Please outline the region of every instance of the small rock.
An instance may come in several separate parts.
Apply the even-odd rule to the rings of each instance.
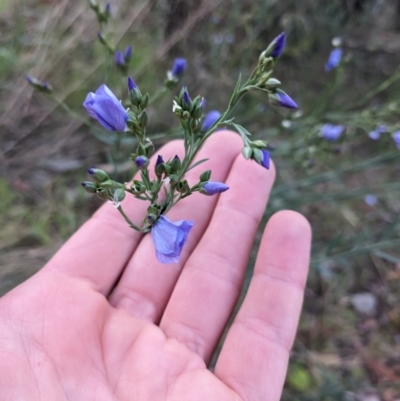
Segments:
[[[377,305],[377,299],[375,295],[371,293],[360,293],[353,295],[350,300],[350,301],[352,305],[356,311],[362,314],[369,315],[373,315],[376,313]]]

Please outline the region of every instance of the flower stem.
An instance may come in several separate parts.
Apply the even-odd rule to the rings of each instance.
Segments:
[[[128,225],[137,231],[142,232],[144,232],[143,229],[133,223],[125,213],[120,205],[117,209],[119,211],[124,218]]]

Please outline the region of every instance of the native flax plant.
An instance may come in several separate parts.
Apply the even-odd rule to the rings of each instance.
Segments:
[[[194,161],[197,154],[209,137],[219,128],[229,126],[233,127],[241,137],[244,145],[242,153],[246,159],[253,160],[268,170],[271,162],[267,142],[262,140],[250,140],[251,134],[243,127],[233,122],[232,112],[241,99],[251,91],[256,90],[265,92],[271,104],[295,110],[298,106],[291,97],[280,89],[281,82],[272,76],[274,66],[285,47],[286,36],[283,32],[274,40],[260,56],[257,66],[244,85],[240,76],[226,110],[222,113],[214,110],[203,117],[204,100],[200,95],[192,99],[186,86],[182,88],[179,95],[173,100],[172,111],[178,118],[183,131],[184,147],[184,156],[182,160],[177,156],[169,160],[164,160],[162,155],[158,155],[154,168],[156,178],[151,181],[149,171],[149,157],[154,153],[154,147],[147,135],[149,94],[143,94],[132,78],[128,77],[128,90],[132,108],[126,110],[109,89],[104,84],[94,93],[89,93],[84,103],[89,114],[96,119],[107,129],[134,136],[139,143],[131,157],[140,173],[140,179],[134,180],[129,186],[112,180],[104,171],[96,169],[87,170],[92,180],[81,183],[87,192],[95,194],[102,199],[111,201],[132,228],[143,233],[151,232],[157,259],[162,263],[177,263],[194,223],[186,220],[171,222],[165,215],[179,201],[197,192],[209,196],[221,193],[229,189],[227,184],[211,181],[211,170],[204,171],[195,185],[191,186],[185,178],[186,173],[207,160]],[[140,225],[131,221],[124,211],[121,205],[126,195],[131,195],[138,199],[149,202],[146,215]],[[177,58],[172,69],[168,74],[166,88],[176,84],[186,67],[186,60]]]

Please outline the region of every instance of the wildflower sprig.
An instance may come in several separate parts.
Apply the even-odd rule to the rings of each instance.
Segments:
[[[177,156],[165,161],[159,154],[154,167],[154,179],[150,179],[149,160],[154,151],[154,147],[147,135],[149,94],[144,95],[132,78],[128,77],[128,88],[131,107],[125,109],[108,88],[104,84],[94,93],[90,93],[86,99],[84,105],[91,116],[95,118],[107,129],[131,135],[137,139],[138,145],[131,157],[140,173],[140,178],[127,185],[111,180],[106,173],[96,169],[87,170],[93,181],[81,183],[85,190],[103,199],[110,200],[132,228],[144,233],[151,231],[158,260],[163,263],[174,263],[178,261],[183,246],[194,223],[188,221],[172,222],[164,215],[181,200],[197,192],[207,196],[218,194],[229,189],[228,185],[210,180],[212,173],[209,169],[201,173],[197,182],[191,186],[185,177],[187,172],[203,163],[206,159],[194,162],[196,156],[207,140],[218,128],[229,126],[233,127],[243,140],[243,157],[254,161],[269,170],[270,162],[267,142],[262,140],[251,140],[251,134],[243,127],[235,123],[231,115],[236,106],[247,93],[254,90],[265,92],[272,105],[293,109],[298,108],[293,99],[280,88],[281,82],[272,76],[274,65],[284,50],[286,38],[282,32],[267,48],[260,56],[257,66],[244,85],[240,75],[226,110],[222,114],[215,110],[203,120],[204,99],[199,95],[192,99],[186,86],[182,88],[178,96],[173,100],[172,111],[179,120],[183,132],[184,146],[184,155],[182,160]],[[121,203],[127,194],[150,203],[140,227],[129,220],[122,207]],[[177,58],[172,69],[167,75],[166,88],[174,87],[186,68],[186,60]]]

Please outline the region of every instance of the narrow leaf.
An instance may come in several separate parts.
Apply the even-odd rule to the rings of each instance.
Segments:
[[[191,165],[187,170],[188,171],[189,171],[195,167],[196,167],[201,164],[209,160],[207,157],[206,159],[202,159]]]

